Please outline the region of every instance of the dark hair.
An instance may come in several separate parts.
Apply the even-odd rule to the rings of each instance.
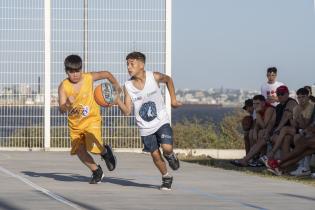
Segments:
[[[277,68],[275,67],[270,67],[267,69],[267,73],[273,73],[277,74]]]
[[[255,95],[253,98],[253,100],[257,100],[265,102],[266,100],[264,96],[262,95]]]
[[[309,95],[309,91],[305,88],[301,88],[297,90],[296,95],[304,95],[308,96]]]
[[[82,60],[80,56],[76,55],[70,55],[66,57],[64,62],[65,70],[66,71],[73,70],[77,70],[82,68]]]
[[[304,86],[304,88],[308,90],[310,95],[312,95],[312,90],[311,86]]]
[[[143,53],[139,52],[133,52],[129,53],[126,57],[126,60],[131,59],[135,59],[140,60],[144,63],[145,63],[146,57]]]

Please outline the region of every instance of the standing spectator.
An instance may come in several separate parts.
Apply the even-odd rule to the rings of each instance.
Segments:
[[[278,98],[276,94],[276,90],[279,86],[284,85],[282,82],[279,82],[276,80],[277,76],[277,68],[275,67],[271,67],[267,69],[267,82],[262,85],[261,88],[261,94],[266,98],[266,102],[271,104],[271,105],[275,107],[276,106],[279,104]]]

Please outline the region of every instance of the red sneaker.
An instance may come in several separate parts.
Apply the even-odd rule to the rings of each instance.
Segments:
[[[281,176],[282,174],[282,173],[279,169],[279,165],[278,161],[274,159],[271,159],[267,161],[267,170],[274,174],[274,175]]]

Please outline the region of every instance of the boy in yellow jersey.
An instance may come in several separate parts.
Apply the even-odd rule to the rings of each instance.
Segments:
[[[86,73],[82,73],[82,59],[77,55],[70,55],[64,60],[65,70],[68,77],[61,82],[58,90],[59,100],[59,108],[62,113],[68,113],[68,124],[70,132],[71,144],[71,155],[77,155],[80,160],[92,171],[92,176],[90,184],[100,183],[104,176],[101,166],[96,164],[89,152],[95,154],[100,154],[105,161],[107,168],[111,171],[115,169],[116,165],[116,159],[109,145],[103,145],[101,137],[101,124],[100,107],[95,102],[93,94],[93,82],[97,80],[108,79],[118,91],[120,89],[119,84],[112,74],[107,71],[94,72]]]

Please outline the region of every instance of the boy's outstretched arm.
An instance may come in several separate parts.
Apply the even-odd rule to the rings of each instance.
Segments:
[[[159,83],[165,83],[168,89],[170,95],[171,101],[171,105],[173,108],[177,108],[181,106],[182,104],[181,102],[177,101],[175,91],[174,84],[172,78],[169,76],[158,72],[154,72],[154,76],[155,80]]]
[[[108,71],[101,71],[97,72],[91,72],[91,74],[94,82],[95,81],[103,79],[108,79],[112,84],[117,92],[120,93],[122,91],[120,87],[120,85],[116,78]]]
[[[128,92],[124,86],[124,102],[123,102],[118,95],[115,100],[115,104],[117,104],[119,108],[120,108],[124,115],[130,115],[131,113],[132,106],[132,102],[129,94],[128,93]]]

